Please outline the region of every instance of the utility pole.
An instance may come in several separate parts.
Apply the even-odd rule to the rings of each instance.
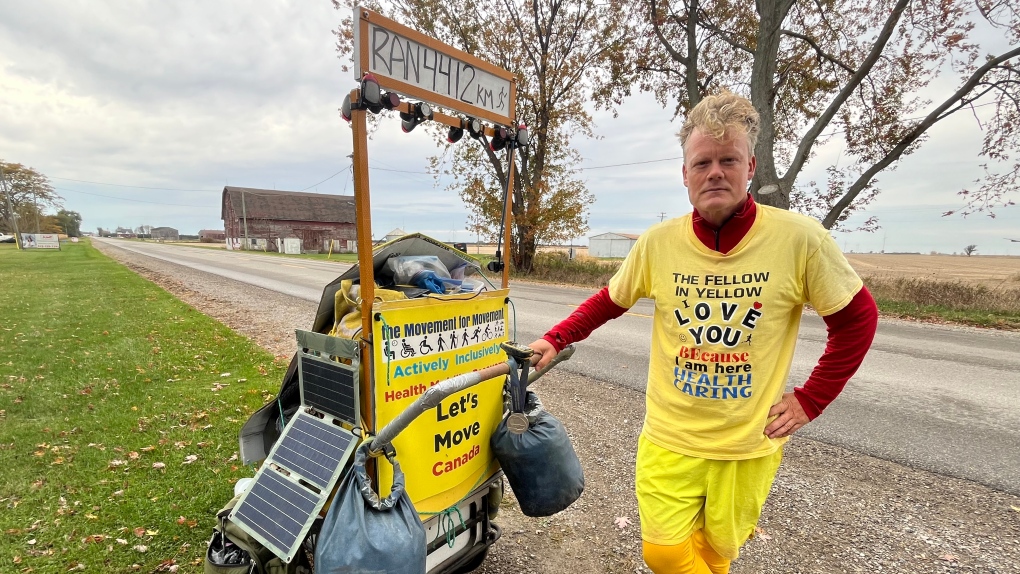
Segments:
[[[660,215],[660,222],[664,221],[666,214],[665,212],[661,212]]]
[[[7,204],[10,223],[12,226],[17,246],[21,250],[21,239],[17,224],[17,218],[14,212],[11,200],[11,194],[10,187],[7,183],[5,174],[1,165],[0,168],[0,183],[2,183],[3,189]]]

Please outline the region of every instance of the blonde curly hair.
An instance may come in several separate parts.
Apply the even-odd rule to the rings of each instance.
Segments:
[[[749,155],[753,155],[760,128],[760,117],[748,99],[724,89],[719,93],[705,97],[689,113],[678,135],[681,143],[685,150],[688,139],[696,128],[706,135],[721,142],[731,130],[746,135],[749,148]]]

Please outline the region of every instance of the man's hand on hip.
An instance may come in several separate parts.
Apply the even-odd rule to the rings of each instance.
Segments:
[[[769,417],[777,416],[764,430],[765,435],[772,439],[776,439],[789,436],[809,422],[810,421],[793,392],[784,394],[780,402],[772,406],[769,412]]]

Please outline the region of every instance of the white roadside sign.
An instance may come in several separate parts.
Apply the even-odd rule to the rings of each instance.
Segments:
[[[36,248],[43,249],[60,249],[58,234],[39,234],[21,233],[22,243],[22,249],[29,249]]]

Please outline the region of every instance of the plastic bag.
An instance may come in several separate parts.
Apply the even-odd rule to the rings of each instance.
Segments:
[[[421,255],[419,256],[400,256],[391,258],[386,261],[386,269],[392,277],[393,283],[397,285],[411,285],[428,289],[434,293],[445,293],[444,281],[452,278],[448,269],[436,255]]]
[[[229,539],[219,530],[215,530],[208,545],[204,569],[205,574],[249,574],[252,570],[253,561],[249,553]]]
[[[549,516],[565,509],[582,495],[584,487],[584,477],[580,463],[562,423],[542,407],[541,403],[535,393],[527,391],[525,412],[529,420],[529,428],[522,434],[514,434],[508,430],[506,417],[501,421],[490,440],[490,444],[520,505],[522,513],[531,517]]]
[[[392,458],[388,459],[393,466],[393,482],[389,496],[382,500],[373,489],[365,468],[368,446],[367,442],[358,448],[352,469],[345,478],[325,518],[319,535],[314,558],[316,574],[424,574],[426,569],[426,533],[405,489],[405,479],[398,462]]]

